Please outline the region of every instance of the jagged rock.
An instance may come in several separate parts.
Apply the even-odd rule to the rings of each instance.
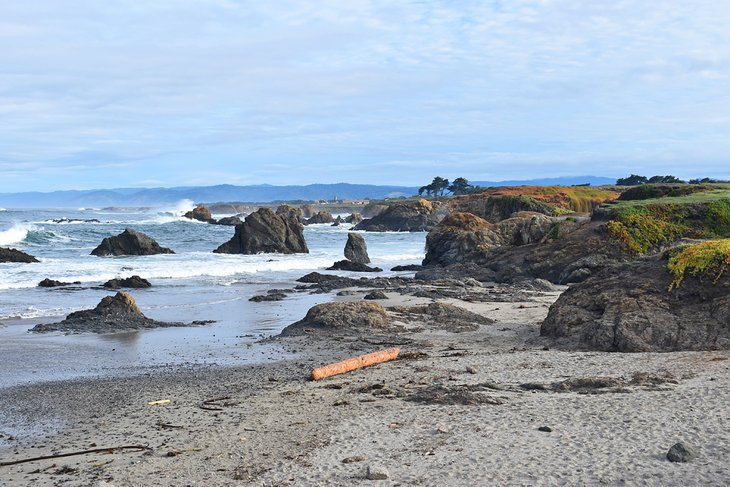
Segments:
[[[307,219],[305,223],[306,225],[317,224],[329,224],[334,222],[335,220],[330,212],[326,211],[319,211],[310,218]]]
[[[371,267],[365,264],[349,261],[351,260],[342,260],[334,263],[331,267],[327,268],[327,270],[338,270],[356,272],[382,272],[383,269],[378,267]]]
[[[108,288],[114,289],[125,288],[147,288],[151,287],[151,283],[147,280],[137,275],[132,276],[127,278],[118,278],[112,279],[103,284],[103,287]]]
[[[300,335],[313,332],[323,334],[348,334],[378,331],[383,332],[391,331],[390,319],[385,309],[380,304],[361,301],[353,302],[338,302],[326,303],[314,306],[307,313],[304,319],[288,326],[282,331],[281,336],[287,336]]]
[[[288,216],[276,214],[268,208],[261,208],[255,212],[247,216],[243,223],[235,227],[235,233],[232,239],[218,247],[214,252],[219,253],[241,254],[276,253],[290,254],[295,253],[309,253],[303,233],[303,226],[295,219]]]
[[[348,239],[345,245],[344,252],[344,256],[349,260],[356,263],[364,264],[368,264],[371,262],[368,254],[366,243],[362,235],[355,233],[348,233]]]
[[[284,204],[277,207],[275,213],[278,215],[283,216],[288,218],[292,218],[301,223],[304,223],[304,214],[302,208],[293,207],[289,205]]]
[[[381,291],[372,291],[364,296],[363,299],[368,300],[379,300],[388,299],[387,295]]]
[[[208,208],[202,205],[197,205],[194,209],[185,213],[183,217],[190,219],[211,223],[215,222]]]
[[[39,262],[38,259],[31,255],[21,251],[14,249],[10,248],[6,248],[0,247],[0,263],[32,263]]]
[[[168,248],[161,247],[157,242],[145,234],[128,228],[120,234],[116,236],[104,238],[101,244],[92,251],[90,255],[101,256],[147,255],[164,254],[174,254],[174,252]]]
[[[477,194],[453,199],[449,203],[452,211],[461,212],[468,212],[488,221],[494,223],[513,217],[516,213],[523,212],[534,212],[552,216],[556,216],[556,210],[551,206],[543,202],[534,199],[530,197],[515,195],[497,195],[487,196],[483,194]]]
[[[541,327],[541,336],[556,338],[557,344],[584,349],[626,352],[660,352],[686,350],[730,349],[730,277],[724,274],[717,283],[691,276],[687,277],[677,289],[668,290],[673,278],[666,268],[667,260],[659,255],[607,268],[582,283],[571,286],[551,307]]]
[[[353,228],[356,230],[375,231],[381,232],[386,231],[404,231],[409,232],[428,231],[436,225],[442,216],[431,202],[422,199],[412,202],[391,204],[382,212],[370,219],[363,220]]]
[[[345,223],[347,223],[355,225],[361,222],[363,219],[362,215],[359,213],[352,213],[352,214],[345,218]]]
[[[494,247],[510,245],[514,246],[540,242],[546,238],[555,223],[552,219],[541,214],[524,212],[518,215],[493,224],[471,213],[452,212],[428,233],[426,244],[427,251],[423,265],[447,265],[482,260],[485,252]]]
[[[68,315],[65,320],[58,323],[36,325],[31,331],[40,333],[54,331],[60,331],[74,333],[90,332],[97,333],[111,333],[124,330],[177,326],[190,326],[182,323],[160,322],[146,317],[137,306],[132,296],[124,292],[118,292],[115,296],[105,296],[94,309],[75,312]]]
[[[419,318],[422,320],[426,320],[429,327],[440,329],[455,333],[474,331],[478,330],[480,325],[486,325],[493,324],[494,320],[454,305],[438,302],[422,306],[397,306],[390,308],[393,311],[407,316]]]
[[[55,287],[59,287],[71,285],[76,285],[80,284],[80,281],[69,282],[65,282],[54,280],[47,278],[38,283],[38,287],[48,287],[46,288]]]
[[[243,223],[243,221],[237,216],[231,216],[227,217],[224,217],[216,221],[210,222],[218,225],[229,226],[235,226]]]

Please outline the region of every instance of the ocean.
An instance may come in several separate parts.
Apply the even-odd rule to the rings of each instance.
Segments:
[[[350,226],[310,225],[304,231],[310,253],[290,255],[270,254],[246,255],[215,254],[211,251],[233,236],[234,227],[210,225],[181,217],[194,206],[190,200],[165,208],[0,209],[0,246],[15,248],[36,256],[41,262],[30,264],[0,263],[0,387],[29,382],[137,372],[144,368],[188,364],[234,365],[287,358],[276,344],[258,344],[259,339],[279,333],[285,326],[302,318],[311,305],[330,300],[331,296],[295,292],[281,302],[250,302],[248,298],[274,288],[293,288],[296,279],[309,272],[321,271],[343,257],[343,251]],[[138,275],[152,282],[152,288],[130,290],[142,312],[152,319],[167,321],[215,320],[209,326],[166,328],[102,335],[35,334],[27,332],[34,324],[57,322],[73,311],[92,308],[104,297],[115,292],[101,287],[108,279]],[[424,255],[425,233],[363,233],[373,265],[386,269],[381,275],[394,275],[388,270],[395,265],[420,263]],[[176,254],[126,257],[97,257],[89,254],[104,238],[121,233],[126,228],[136,229],[155,239],[161,246],[171,248]],[[81,284],[59,288],[40,288],[37,284],[45,278]],[[342,275],[362,275],[338,272]]]

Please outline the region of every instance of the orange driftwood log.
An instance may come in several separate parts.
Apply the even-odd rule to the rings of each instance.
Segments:
[[[339,362],[320,367],[313,370],[311,376],[312,380],[318,380],[332,376],[349,372],[361,368],[393,360],[398,356],[400,349],[396,347],[352,358]]]

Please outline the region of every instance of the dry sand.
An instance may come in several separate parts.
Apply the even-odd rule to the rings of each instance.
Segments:
[[[624,354],[551,350],[538,336],[540,323],[558,293],[537,293],[527,302],[449,302],[497,320],[475,332],[451,333],[430,326],[395,337],[360,339],[287,338],[286,346],[301,353],[298,360],[240,368],[177,368],[132,378],[49,383],[0,390],[0,462],[91,448],[142,445],[149,450],[86,455],[0,467],[0,485],[135,486],[463,485],[684,485],[727,485],[730,474],[730,352],[688,352],[657,354]],[[307,379],[312,366],[400,344],[404,352],[424,353],[314,383]],[[697,458],[689,463],[670,463],[666,458],[667,450],[680,439],[696,448]],[[428,299],[390,295],[384,305],[428,303]],[[553,386],[573,379],[615,378],[588,382],[584,390]],[[386,480],[367,480],[367,470],[388,470]],[[358,289],[344,299],[359,299],[367,290]],[[148,406],[148,401],[170,399],[168,405]]]

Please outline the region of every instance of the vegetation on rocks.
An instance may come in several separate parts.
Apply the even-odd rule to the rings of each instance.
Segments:
[[[669,290],[678,288],[688,273],[692,276],[706,277],[716,284],[730,265],[730,238],[720,240],[711,240],[692,245],[683,246],[676,249],[672,252],[667,267],[674,277]]]
[[[583,186],[522,186],[518,187],[503,187],[490,189],[480,194],[490,196],[515,196],[523,198],[529,198],[542,204],[546,205],[552,209],[552,214],[558,215],[572,212],[589,213],[601,203],[618,198],[619,194],[609,190]],[[540,210],[526,209],[531,212]]]
[[[689,234],[689,228],[684,222],[686,215],[682,208],[675,205],[649,205],[645,206],[628,207],[621,209],[614,214],[614,219],[608,222],[607,226],[609,234],[620,241],[626,249],[634,253],[643,254],[653,247],[672,242]]]

